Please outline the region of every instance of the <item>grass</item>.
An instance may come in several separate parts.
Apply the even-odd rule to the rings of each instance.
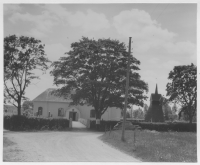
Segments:
[[[120,130],[116,130],[118,131],[112,131],[110,135],[109,136],[109,132],[100,137],[103,141],[139,159],[144,162],[197,162],[197,135],[196,133],[186,132],[161,132],[144,130],[136,132],[136,142],[134,147],[134,132],[132,131],[126,130],[125,133],[125,137],[126,141],[124,142],[121,141],[121,135],[122,131]]]
[[[3,137],[3,147],[6,147],[11,146],[17,144],[11,141],[6,137]]]

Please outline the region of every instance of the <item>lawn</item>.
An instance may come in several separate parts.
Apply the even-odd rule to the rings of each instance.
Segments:
[[[121,130],[116,130],[118,131],[112,131],[110,135],[109,132],[108,132],[100,137],[103,141],[129,154],[140,159],[141,161],[146,162],[197,162],[197,135],[196,133],[188,132],[161,132],[144,130],[136,132],[136,144],[134,148],[134,132],[129,130],[125,130],[125,137],[126,141],[124,142],[121,141],[121,134],[122,134]]]

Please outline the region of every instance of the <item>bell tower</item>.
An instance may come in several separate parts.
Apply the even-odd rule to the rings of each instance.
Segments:
[[[158,94],[158,88],[156,83],[156,86],[155,93],[152,93],[151,96],[150,101],[150,105],[145,119],[146,121],[159,122],[163,122],[164,120],[163,112],[161,103],[160,102],[161,98],[162,98],[161,94]]]

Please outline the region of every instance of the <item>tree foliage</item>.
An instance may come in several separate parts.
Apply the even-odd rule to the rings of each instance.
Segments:
[[[139,109],[133,110],[133,118],[136,119],[144,119],[144,111],[143,113],[142,109],[138,108]]]
[[[131,118],[131,115],[129,111],[126,111],[126,118]]]
[[[54,77],[54,84],[61,86],[57,91],[56,94],[61,96],[68,97],[72,90],[76,93],[71,95],[73,102],[72,104],[85,104],[93,106],[95,110],[96,114],[96,118],[100,118],[102,114],[106,111],[108,107],[115,107],[123,109],[124,105],[124,100],[126,80],[127,61],[128,54],[125,50],[125,44],[118,41],[117,40],[105,39],[94,40],[84,37],[78,42],[72,43],[71,48],[73,49],[68,52],[66,57],[61,57],[60,60],[53,63],[53,69],[51,73]],[[140,75],[136,71],[140,70],[138,66],[140,63],[137,59],[131,56],[130,63],[130,84],[128,100],[129,106],[130,109],[130,104],[133,104],[141,106],[143,105],[143,100],[147,98],[143,93],[148,91],[148,86],[145,82],[140,79]]]
[[[197,67],[193,64],[189,65],[175,66],[173,70],[173,71],[170,72],[169,75],[168,79],[172,81],[171,82],[167,84],[167,96],[170,96],[169,101],[172,101],[176,103],[180,103],[182,107],[181,112],[184,112],[184,114],[188,115],[190,123],[192,123],[192,119],[196,113],[197,99]]]
[[[170,105],[169,107],[169,103],[170,103],[168,99],[163,96],[162,97],[160,100],[160,104],[162,105],[163,114],[164,116],[164,120],[171,120],[172,115],[172,111]]]
[[[23,116],[24,115],[28,116],[33,115],[33,102],[31,101],[24,101],[22,105],[23,112]]]
[[[167,104],[164,104],[162,108],[163,108],[164,118],[166,120],[171,120],[172,113],[171,106],[170,108],[169,104],[165,103]]]
[[[23,109],[25,110],[29,109],[33,109],[33,102],[31,101],[24,101],[22,105]]]
[[[15,35],[10,35],[12,36],[5,37],[4,40],[4,95],[6,99],[6,101],[8,101],[18,108],[18,115],[21,115],[21,101],[27,99],[25,96],[25,91],[26,87],[28,87],[33,79],[38,79],[39,77],[35,75],[34,71],[35,69],[39,69],[43,71],[47,71],[48,67],[47,63],[50,62],[47,58],[45,54],[44,47],[40,40],[37,40],[31,37],[31,38],[23,36],[18,37]]]
[[[144,104],[144,117],[145,119],[149,108],[147,104]]]

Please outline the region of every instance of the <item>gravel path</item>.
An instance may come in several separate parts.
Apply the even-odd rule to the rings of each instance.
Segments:
[[[136,162],[140,161],[102,142],[98,137],[102,135],[102,133],[91,132],[85,131],[77,131],[61,132],[57,131],[53,132],[52,131],[42,132],[11,132],[7,131],[9,132],[4,132],[4,139],[9,143],[10,141],[13,142],[12,145],[4,145],[3,156],[4,161],[26,161],[31,162],[29,161],[38,162],[54,162],[52,161],[61,162],[67,162],[65,161],[72,162],[104,162],[102,161],[109,162]]]

